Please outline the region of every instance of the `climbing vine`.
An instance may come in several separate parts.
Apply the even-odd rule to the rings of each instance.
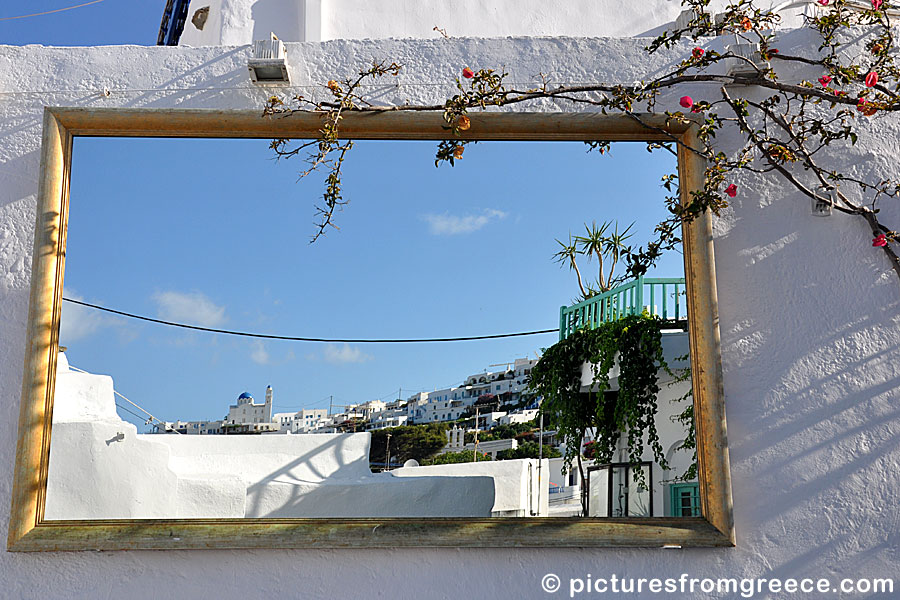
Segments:
[[[383,106],[365,97],[362,85],[368,80],[397,75],[403,66],[393,62],[376,62],[350,79],[327,81],[325,98],[269,98],[264,115],[288,115],[298,111],[313,111],[324,116],[319,138],[302,143],[276,139],[271,146],[279,157],[304,155],[309,163],[302,176],[324,168],[326,183],[313,242],[335,225],[335,213],[346,205],[341,186],[341,167],[353,144],[340,136],[340,119],[348,112],[428,111],[441,112],[449,130],[460,137],[439,143],[435,164],[454,164],[475,141],[469,112],[548,99],[599,112],[624,114],[660,134],[642,115],[663,112],[670,121],[699,123],[699,143],[686,149],[707,159],[704,188],[693,191],[685,203],[668,202],[670,216],[658,225],[651,241],[624,253],[629,277],[643,274],[666,251],[676,247],[681,225],[708,210],[716,214],[741,192],[732,174],[741,171],[778,176],[819,206],[861,219],[870,233],[871,246],[882,252],[891,267],[900,278],[900,259],[895,251],[899,233],[881,221],[879,202],[900,195],[900,183],[890,178],[867,180],[827,163],[821,150],[832,144],[856,144],[860,119],[878,119],[900,110],[900,69],[896,66],[897,46],[892,27],[897,14],[893,3],[880,0],[817,0],[805,24],[819,36],[819,47],[800,54],[779,51],[776,30],[781,15],[758,7],[754,0],[732,0],[721,13],[712,13],[709,0],[681,0],[689,17],[647,44],[648,54],[681,48],[686,39],[697,44],[667,70],[637,82],[601,82],[578,85],[552,85],[544,75],[539,86],[523,90],[506,84],[507,72],[490,68],[462,68],[456,80],[456,93],[440,104]],[[675,105],[662,92],[697,83],[714,84],[715,90],[701,98],[683,95]],[[714,148],[715,137],[726,127],[738,131],[743,139],[742,147],[728,155]],[[778,64],[804,66],[814,76],[796,81],[782,81],[775,68]],[[722,50],[715,38],[731,35],[737,43]],[[683,141],[671,136],[669,142],[651,144],[671,150]],[[609,143],[601,141],[592,145],[602,151]]]
[[[639,486],[647,486],[640,465],[646,444],[662,469],[669,469],[657,431],[657,396],[659,392],[658,373],[661,369],[673,375],[663,355],[661,330],[665,322],[657,317],[642,314],[626,316],[618,320],[600,323],[594,329],[582,328],[544,351],[541,359],[532,370],[530,384],[532,392],[543,397],[541,409],[565,444],[564,462],[569,470],[575,460],[583,479],[582,448],[585,437],[590,431],[594,438],[594,457],[598,463],[611,463],[624,435],[627,441],[628,458]],[[585,363],[591,364],[592,380],[587,392],[583,391],[582,370]],[[610,372],[617,363],[619,368],[617,393],[610,393]]]

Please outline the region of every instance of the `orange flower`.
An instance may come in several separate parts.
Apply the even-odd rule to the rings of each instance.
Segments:
[[[456,159],[461,159],[463,158],[464,148],[463,146],[456,146],[453,151],[453,157]]]
[[[470,119],[465,115],[461,115],[457,121],[457,126],[459,130],[465,131],[469,129],[471,125]]]
[[[327,87],[330,89],[333,94],[337,94],[341,92],[341,89],[339,84],[334,80],[329,80],[327,83]]]
[[[740,22],[741,26],[745,31],[749,31],[753,29],[753,25],[751,21],[748,17],[744,17]]]
[[[462,70],[462,74],[464,78],[471,79],[474,75],[474,74],[473,70],[467,67]]]

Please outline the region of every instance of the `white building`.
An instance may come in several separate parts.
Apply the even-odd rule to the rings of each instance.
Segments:
[[[264,404],[255,404],[253,398],[248,392],[244,392],[239,395],[237,400],[237,404],[229,406],[228,414],[225,418],[225,425],[255,424],[272,423],[272,417],[273,391],[271,385],[266,387],[266,396]]]
[[[511,412],[502,416],[498,420],[499,425],[507,425],[525,423],[533,420],[538,415],[539,409],[523,409],[521,410]]]
[[[496,396],[499,405],[519,402],[528,387],[528,378],[533,367],[537,363],[536,359],[519,358],[508,364],[508,368],[502,371],[480,373],[468,376],[461,386],[442,389],[413,395],[407,400],[409,423],[452,422],[467,414],[478,399],[489,394]]]
[[[370,415],[368,420],[367,429],[371,430],[402,426],[408,424],[407,402],[398,399],[385,405],[385,407],[380,411],[375,412]]]
[[[294,434],[301,433],[308,433],[320,427],[328,418],[327,409],[303,409],[293,413],[276,413],[272,419],[279,427],[279,431],[286,433],[289,432]]]

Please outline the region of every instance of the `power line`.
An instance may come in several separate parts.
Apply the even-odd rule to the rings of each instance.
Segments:
[[[375,339],[364,338],[360,339],[317,338],[309,337],[276,335],[245,332],[204,327],[162,320],[117,310],[64,297],[63,300],[75,304],[126,317],[169,326],[200,331],[254,338],[293,341],[338,343],[420,343],[465,341],[519,337],[559,332],[557,328],[551,329],[499,334],[472,336],[437,338],[397,338]]]
[[[98,3],[105,0],[92,0],[92,1],[76,5],[53,10],[42,12],[24,15],[9,17],[4,17],[0,18],[0,21],[14,20],[46,15],[76,9]]]

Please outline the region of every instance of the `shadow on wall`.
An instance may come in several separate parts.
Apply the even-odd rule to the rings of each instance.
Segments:
[[[388,473],[374,473],[367,477],[356,479],[330,478],[320,482],[309,482],[282,477],[258,482],[248,488],[246,518],[277,518],[306,517],[325,518],[384,517],[490,517],[495,495],[494,478],[485,476],[445,477],[423,476],[400,478]]]
[[[808,200],[754,197],[749,191],[736,212],[743,224],[717,240],[716,254],[729,257],[740,278],[720,267],[718,283],[722,328],[722,341],[738,545],[747,544],[769,560],[768,576],[777,577],[822,574],[838,564],[858,563],[865,573],[876,575],[878,563],[896,564],[896,549],[884,545],[886,522],[900,523],[900,511],[893,492],[900,472],[900,407],[900,324],[897,282],[881,255],[869,254],[867,230],[842,216],[820,219],[810,216]],[[774,286],[772,281],[790,281],[790,285]],[[809,258],[827,252],[828,259]]]

